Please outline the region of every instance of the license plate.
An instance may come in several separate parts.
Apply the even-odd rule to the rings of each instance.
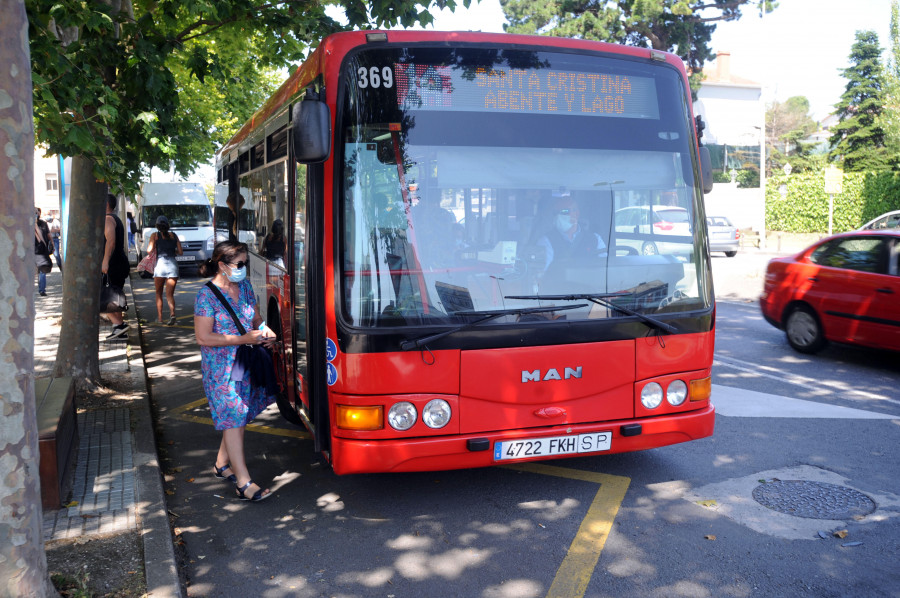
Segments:
[[[196,260],[196,256],[190,255],[188,256],[176,256],[176,261],[194,261]]]
[[[506,441],[496,442],[494,449],[494,460],[502,460],[584,453],[610,450],[612,432],[594,432],[573,436],[567,436]]]

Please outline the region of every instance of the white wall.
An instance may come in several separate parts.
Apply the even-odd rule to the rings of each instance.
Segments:
[[[716,183],[711,193],[705,195],[705,208],[707,216],[726,216],[738,228],[752,228],[757,231],[763,231],[765,214],[764,205],[764,196],[762,190],[758,188],[742,189],[738,188],[736,183]]]
[[[694,104],[694,112],[703,116],[706,127],[702,143],[730,145],[760,145],[760,135],[763,130],[765,109],[762,99],[762,90],[758,87],[727,85],[703,84],[698,92],[698,100]]]

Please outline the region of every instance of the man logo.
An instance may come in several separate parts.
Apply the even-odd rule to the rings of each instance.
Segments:
[[[551,368],[542,376],[540,370],[528,371],[524,369],[521,373],[522,376],[521,381],[523,383],[541,381],[558,380],[582,377],[582,365],[575,368],[566,367],[562,377],[556,368]]]

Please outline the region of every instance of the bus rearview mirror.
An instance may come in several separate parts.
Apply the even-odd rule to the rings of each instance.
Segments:
[[[699,149],[700,167],[702,178],[703,193],[710,193],[713,189],[713,177],[710,154],[708,148],[702,145]]]
[[[295,159],[300,163],[307,164],[322,162],[327,159],[330,153],[330,114],[327,104],[319,100],[305,99],[294,104],[292,110],[292,136]]]

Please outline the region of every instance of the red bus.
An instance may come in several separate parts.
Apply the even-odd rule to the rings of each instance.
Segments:
[[[439,470],[647,449],[711,436],[715,422],[709,391],[716,316],[702,195],[712,187],[707,152],[699,144],[684,67],[676,56],[647,49],[549,37],[413,31],[361,31],[330,35],[217,155],[216,227],[250,245],[251,277],[263,317],[282,340],[276,355],[282,415],[307,429],[336,473]],[[283,228],[285,242],[272,242]]]

